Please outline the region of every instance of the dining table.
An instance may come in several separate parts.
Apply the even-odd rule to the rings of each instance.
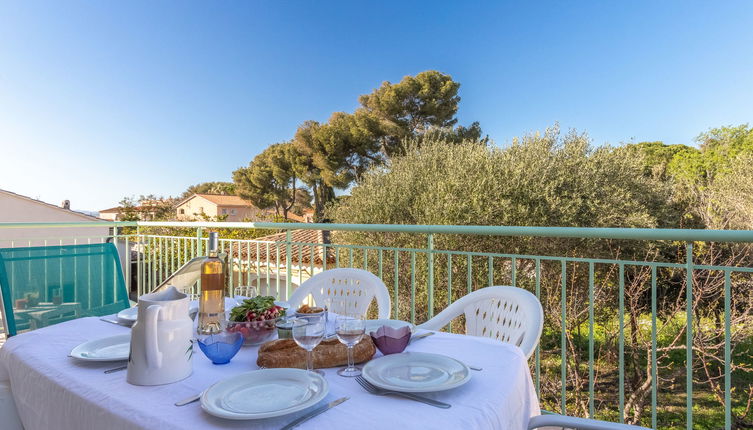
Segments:
[[[494,339],[439,332],[409,344],[405,352],[425,352],[445,355],[482,370],[471,372],[471,379],[463,385],[449,390],[422,394],[433,399],[450,404],[450,408],[442,409],[397,396],[376,396],[364,390],[355,379],[338,376],[336,368],[323,369],[329,386],[329,394],[316,406],[280,417],[241,421],[219,418],[206,413],[199,402],[177,407],[176,402],[201,392],[216,382],[258,369],[257,363],[258,346],[244,346],[229,364],[214,365],[195,346],[192,375],[178,382],[156,386],[139,386],[126,383],[126,371],[103,372],[126,363],[82,361],[69,356],[73,348],[82,343],[104,337],[129,333],[129,327],[109,323],[93,317],[86,317],[12,336],[0,350],[0,381],[7,381],[25,430],[74,429],[147,429],[151,430],[226,429],[278,429],[315,408],[342,397],[349,397],[347,401],[301,424],[299,429],[526,429],[530,417],[538,415],[540,410],[527,359],[518,347]],[[378,350],[374,358],[382,356]]]

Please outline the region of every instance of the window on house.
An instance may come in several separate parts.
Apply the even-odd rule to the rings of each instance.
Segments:
[[[199,213],[204,213],[204,211],[203,207],[199,207]]]
[[[179,214],[183,215],[184,213],[185,215],[185,209],[179,209]]]
[[[222,209],[222,214],[225,215],[227,214],[227,209],[225,208]]]
[[[236,209],[231,209],[231,215],[236,215]]]

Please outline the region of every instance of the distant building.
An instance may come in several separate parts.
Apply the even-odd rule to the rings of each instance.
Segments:
[[[138,206],[133,207],[132,209],[138,217],[139,220],[146,221],[150,221],[155,220],[160,206],[166,203],[162,200],[141,200]],[[127,210],[123,207],[115,207],[113,208],[105,209],[99,211],[99,217],[105,220],[112,221],[119,221],[123,220]]]
[[[244,221],[262,221],[269,220],[275,212],[257,208],[252,203],[237,196],[233,195],[194,194],[179,202],[176,208],[176,215],[177,219],[182,221],[189,220],[202,220],[203,216],[210,217],[226,216],[225,221],[237,222]]]
[[[59,206],[0,189],[0,222],[102,222],[102,219],[76,211],[70,210],[70,201],[66,200]],[[100,242],[102,237],[107,237],[110,233],[109,227],[101,227],[63,228],[22,228],[0,229],[0,247],[38,246],[47,244],[53,245],[73,243],[73,239],[67,239],[73,236],[85,238],[91,238],[91,242]],[[90,239],[80,239],[88,241]]]
[[[293,213],[288,212],[288,219],[292,221],[304,223],[314,223],[314,209],[306,209],[301,216]]]

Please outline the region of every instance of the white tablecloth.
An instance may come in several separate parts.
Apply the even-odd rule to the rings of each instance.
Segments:
[[[72,429],[133,429],[168,430],[245,428],[250,429],[279,428],[307,411],[283,417],[254,421],[231,421],[213,417],[204,412],[198,402],[182,407],[175,407],[173,403],[199,392],[218,380],[256,368],[257,347],[244,347],[228,365],[213,365],[196,347],[193,375],[183,381],[162,386],[133,386],[125,382],[126,371],[104,375],[103,370],[124,364],[82,362],[67,356],[72,348],[85,341],[127,332],[128,328],[100,321],[96,318],[83,318],[11,337],[0,350],[0,380],[10,380],[11,390],[26,430]],[[353,379],[338,376],[333,368],[325,371],[331,390],[324,402],[350,395],[350,400],[305,423],[299,428],[354,429],[525,429],[530,416],[539,414],[539,407],[526,360],[519,348],[492,340],[445,333],[438,333],[408,346],[407,350],[440,353],[483,368],[481,372],[473,371],[471,380],[463,386],[449,391],[427,394],[433,398],[452,404],[451,409],[441,409],[402,398],[374,396],[365,392]]]

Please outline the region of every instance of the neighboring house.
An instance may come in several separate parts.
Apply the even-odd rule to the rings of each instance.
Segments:
[[[102,219],[82,213],[71,210],[69,200],[64,201],[62,205],[58,206],[8,191],[0,189],[0,222],[103,222]],[[91,242],[101,242],[99,238],[108,236],[110,232],[109,227],[101,227],[65,228],[22,228],[0,229],[0,247],[17,247],[49,245],[68,244],[73,243],[72,236],[91,238]]]
[[[226,216],[224,220],[233,222],[246,221],[258,221],[269,220],[273,213],[273,211],[259,209],[250,202],[237,196],[231,195],[193,194],[177,204],[176,211],[177,219],[182,221],[187,220],[201,220],[203,216],[212,217]]]
[[[150,221],[155,220],[158,211],[157,207],[163,202],[152,200],[140,201],[140,205],[133,207],[134,212],[138,215],[138,219],[144,221]],[[99,211],[99,217],[105,220],[112,221],[119,221],[123,220],[126,210],[122,207],[115,207]]]
[[[298,215],[291,212],[288,213],[288,219],[292,221],[303,223],[313,223],[314,213],[314,209],[306,209],[302,215]]]

